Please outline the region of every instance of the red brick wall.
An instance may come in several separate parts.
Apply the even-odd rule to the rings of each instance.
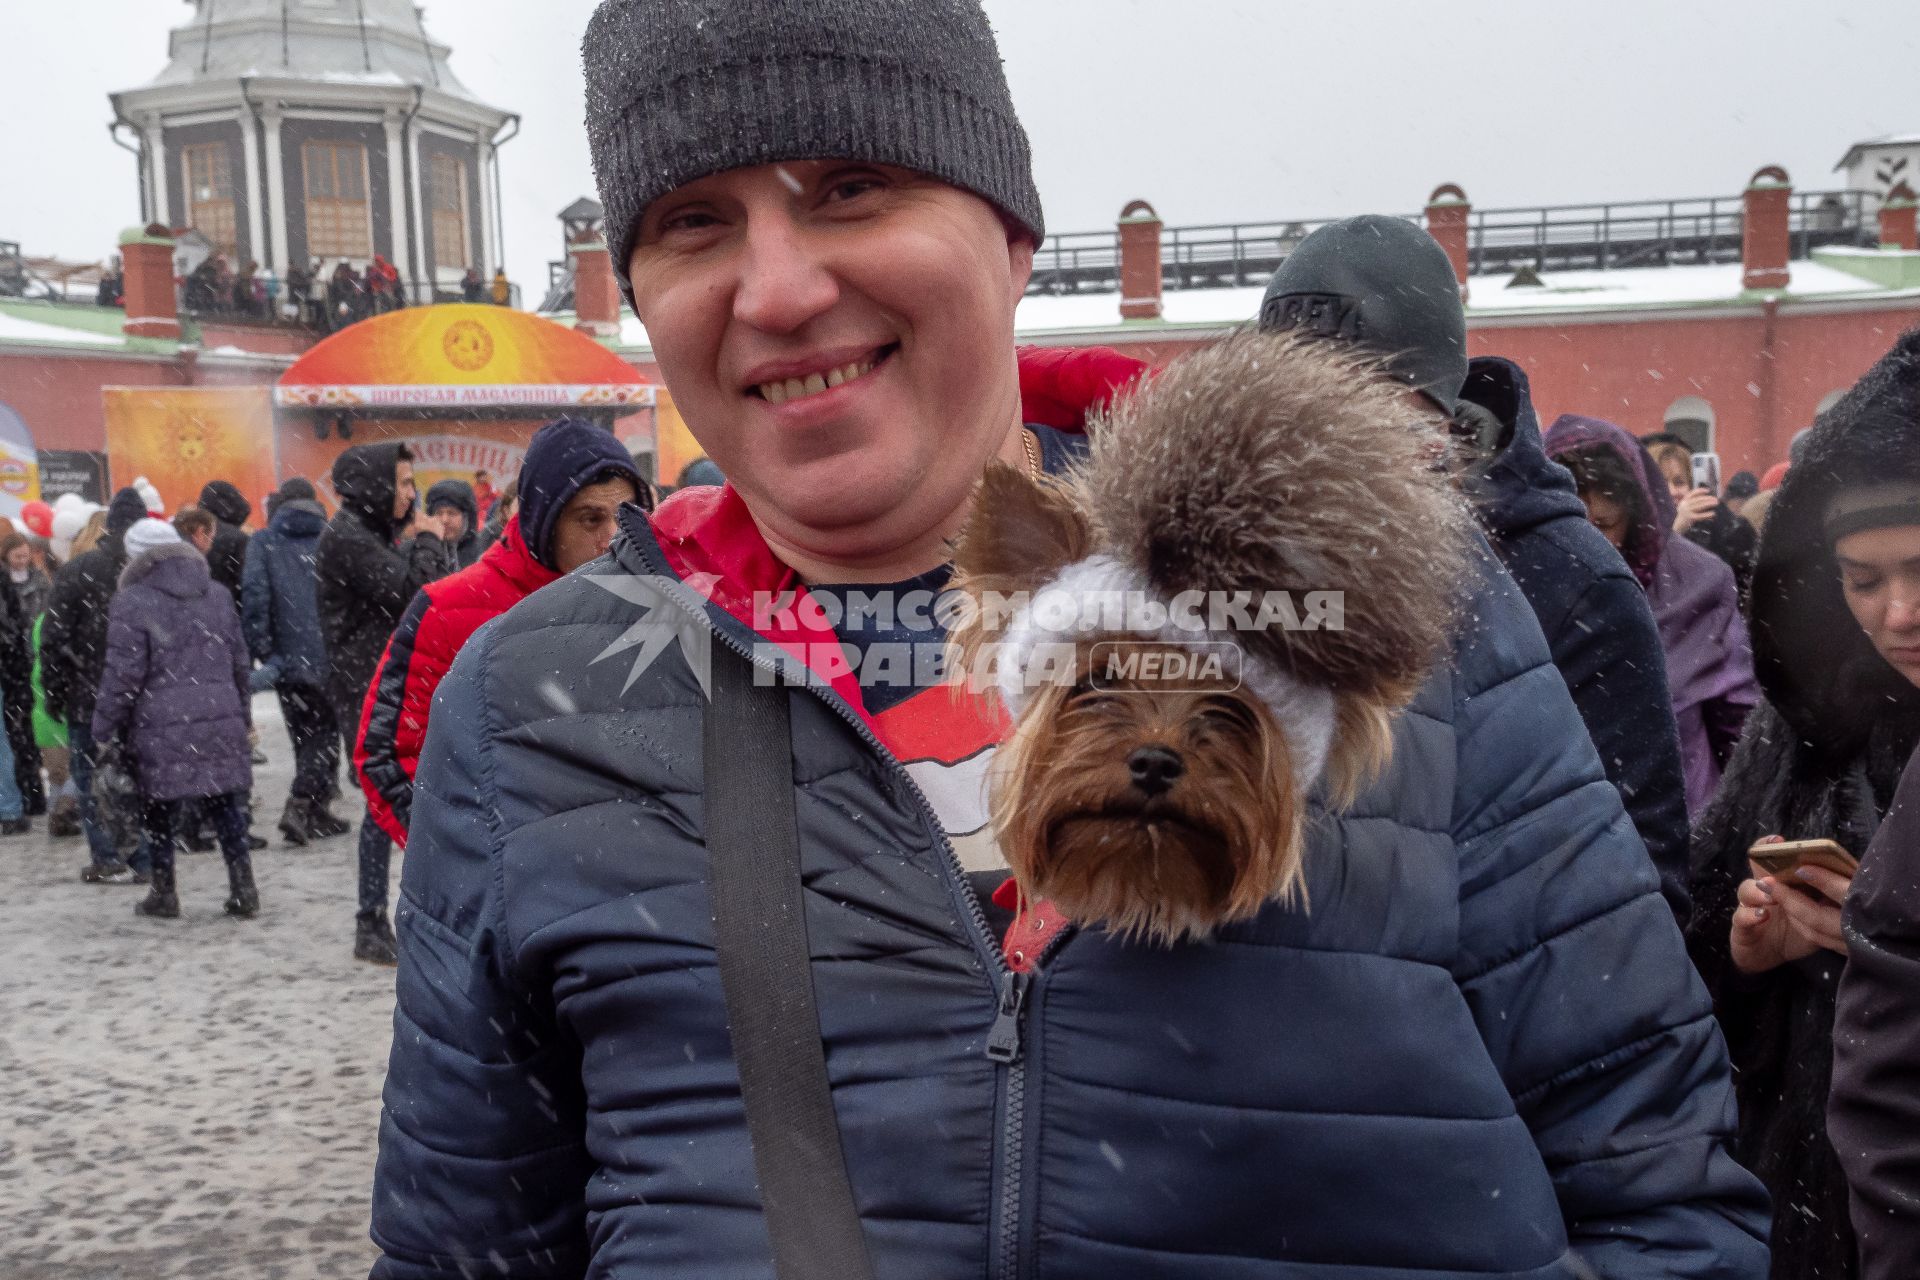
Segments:
[[[1902,310],[1805,314],[1788,310],[1773,322],[1769,357],[1769,320],[1762,315],[1544,327],[1480,327],[1469,330],[1469,353],[1506,355],[1527,370],[1543,427],[1561,413],[1576,412],[1609,419],[1640,435],[1662,430],[1669,405],[1683,396],[1701,397],[1715,410],[1715,445],[1727,474],[1746,468],[1758,474],[1785,457],[1791,435],[1812,423],[1822,398],[1852,385],[1906,329],[1920,323],[1920,303]]]
[[[1812,424],[1819,403],[1831,393],[1851,386],[1907,329],[1920,324],[1920,302],[1899,309],[1818,313],[1789,309],[1772,321],[1762,312],[1711,315],[1695,319],[1663,318],[1525,325],[1479,322],[1468,331],[1470,355],[1503,355],[1525,368],[1543,427],[1563,413],[1575,412],[1611,420],[1642,436],[1663,429],[1668,408],[1681,397],[1704,398],[1714,409],[1715,445],[1727,474],[1746,468],[1759,473],[1783,457],[1793,433]],[[1126,353],[1159,365],[1206,339],[1166,338],[1114,343]]]
[[[104,409],[100,390],[103,386],[187,386],[184,369],[175,362],[34,356],[0,353],[0,399],[19,413],[33,433],[37,449],[100,451],[106,449]]]

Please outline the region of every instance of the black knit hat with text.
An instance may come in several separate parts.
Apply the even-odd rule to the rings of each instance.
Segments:
[[[978,0],[603,0],[589,23],[583,45],[589,142],[617,279],[631,302],[626,271],[639,221],[653,200],[691,181],[730,170],[781,161],[840,159],[889,164],[930,175],[982,197],[1040,241],[1045,231],[1025,133],[1016,115],[991,27]]]
[[[1365,214],[1328,224],[1307,235],[1284,261],[1269,282],[1260,314],[1261,328],[1274,332],[1295,331],[1348,342],[1384,360],[1387,374],[1426,394],[1449,414],[1457,413],[1468,370],[1465,313],[1452,264],[1439,244],[1423,229],[1402,218]]]

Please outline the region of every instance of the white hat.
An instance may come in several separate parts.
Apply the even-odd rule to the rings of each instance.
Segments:
[[[178,544],[182,541],[178,533],[170,522],[147,516],[130,527],[124,537],[125,545],[129,558],[166,546]]]

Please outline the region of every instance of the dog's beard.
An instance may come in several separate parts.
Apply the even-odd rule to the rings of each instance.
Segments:
[[[1039,688],[995,762],[994,816],[998,839],[1025,896],[1051,902],[1067,919],[1165,943],[1204,936],[1300,888],[1303,815],[1286,736],[1267,708],[1245,691],[1223,688],[1171,691],[1144,684]],[[1179,775],[1157,790],[1141,786],[1133,762],[1143,749],[1170,752],[1179,762]]]

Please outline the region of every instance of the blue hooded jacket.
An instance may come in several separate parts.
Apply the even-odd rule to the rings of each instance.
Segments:
[[[315,563],[320,536],[328,521],[323,508],[313,500],[292,500],[280,504],[266,529],[255,535],[247,546],[241,596],[242,618],[251,655],[276,674],[272,683],[318,689],[324,685],[328,667],[317,607]]]
[[[1511,434],[1472,485],[1480,524],[1538,620],[1553,659],[1594,744],[1608,779],[1615,785],[1661,877],[1662,891],[1683,926],[1688,916],[1689,830],[1684,776],[1660,637],[1646,596],[1625,560],[1590,522],[1570,472],[1546,456],[1525,373],[1508,359],[1485,357],[1472,360],[1462,398],[1487,409]]]

